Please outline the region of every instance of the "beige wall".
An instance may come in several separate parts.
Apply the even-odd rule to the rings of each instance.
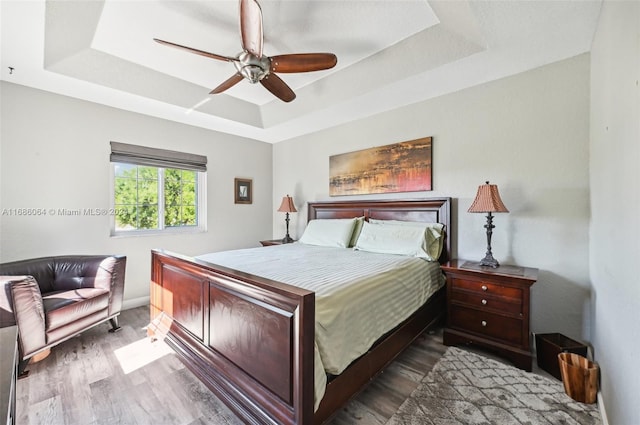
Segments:
[[[640,259],[640,19],[640,2],[605,1],[591,52],[591,153],[590,168],[592,221],[590,231],[590,265],[593,288],[593,326],[592,335],[595,348],[595,358],[601,369],[601,388],[610,424],[639,424],[640,366],[640,279],[636,268]]]
[[[271,237],[272,211],[272,145],[141,115],[3,82],[1,86],[0,175],[0,209],[11,208],[108,208],[110,203],[110,140],[202,154],[208,156],[207,191],[208,229],[206,233],[170,236],[110,237],[110,217],[13,216],[1,215],[0,220],[0,262],[51,255],[66,254],[118,253],[128,256],[124,301],[129,305],[146,303],[149,294],[150,252],[151,248],[162,248],[186,254],[197,254],[232,248],[257,246],[259,240]],[[234,177],[253,178],[253,205],[235,205],[233,194]]]
[[[369,195],[369,198],[399,198],[449,196],[454,198],[453,218],[454,228],[453,256],[458,258],[478,260],[484,256],[486,244],[483,215],[467,213],[478,186],[488,179],[497,185],[510,214],[498,214],[494,220],[493,251],[498,261],[540,268],[539,282],[532,289],[532,331],[537,332],[561,332],[575,338],[589,340],[589,314],[590,300],[588,254],[589,194],[588,156],[589,124],[589,55],[583,55],[521,74],[402,108],[338,127],[274,145],[274,203],[287,193],[292,195],[300,212],[293,215],[291,236],[300,238],[306,222],[306,202],[328,199],[329,156],[336,154],[428,136],[433,136],[433,192]],[[284,216],[276,212],[273,223],[274,237],[284,236]]]

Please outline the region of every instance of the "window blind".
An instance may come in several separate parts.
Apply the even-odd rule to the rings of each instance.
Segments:
[[[110,161],[140,165],[167,168],[172,168],[204,172],[207,168],[207,157],[200,155],[162,149],[148,147],[128,144],[111,141],[111,148]]]

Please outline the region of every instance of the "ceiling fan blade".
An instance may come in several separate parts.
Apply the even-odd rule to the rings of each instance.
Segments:
[[[237,60],[236,58],[219,55],[212,53],[192,48],[184,46],[174,43],[154,38],[154,41],[158,42],[158,43],[166,45],[193,53],[210,58],[226,61],[233,62]]]
[[[273,94],[280,99],[285,102],[290,102],[295,99],[296,95],[288,85],[281,79],[277,75],[270,73],[260,81],[263,86]]]
[[[221,93],[237,84],[238,82],[242,81],[244,77],[240,74],[236,73],[217,87],[213,89],[210,93],[211,94],[217,94]]]
[[[242,44],[244,50],[260,58],[262,57],[263,45],[263,36],[262,13],[260,6],[256,0],[240,0],[240,25]]]
[[[329,53],[307,53],[303,54],[291,54],[279,55],[271,57],[271,72],[290,73],[306,72],[323,70],[333,68],[337,63],[337,59],[336,55]]]

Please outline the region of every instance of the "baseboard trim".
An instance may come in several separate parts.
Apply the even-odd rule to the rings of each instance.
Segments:
[[[597,391],[597,398],[598,408],[601,416],[602,422],[603,425],[609,425],[608,419],[606,413],[603,396],[601,391]]]
[[[124,300],[123,303],[122,310],[126,310],[138,307],[149,305],[150,301],[150,296],[144,296],[146,297],[141,297],[132,299]]]

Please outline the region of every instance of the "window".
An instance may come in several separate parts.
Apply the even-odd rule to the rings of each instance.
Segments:
[[[113,168],[113,214],[112,234],[117,235],[167,232],[201,231],[205,229],[205,205],[206,157],[112,142],[111,160]]]

